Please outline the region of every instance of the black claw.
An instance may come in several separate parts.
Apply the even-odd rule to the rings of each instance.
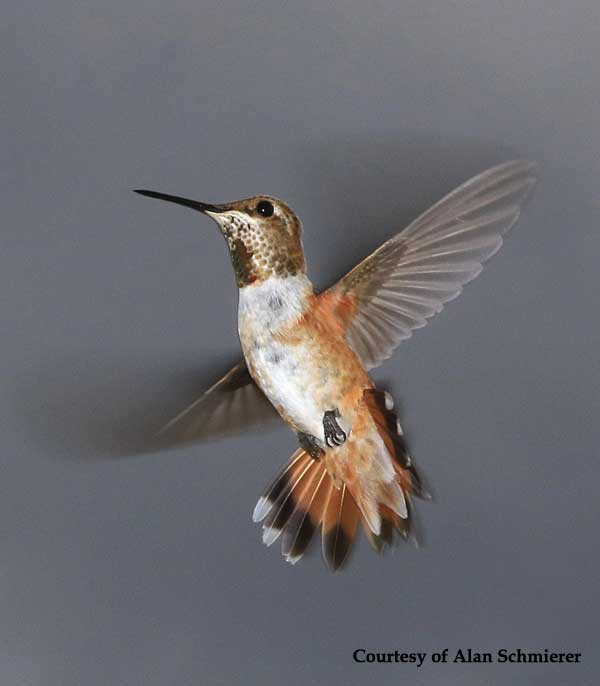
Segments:
[[[341,428],[337,422],[336,418],[339,417],[339,410],[329,410],[324,413],[323,420],[325,442],[328,447],[338,447],[344,443],[347,437],[345,432]]]
[[[302,432],[298,432],[297,434],[300,446],[314,459],[319,459],[323,456],[324,452],[318,440],[315,436]]]

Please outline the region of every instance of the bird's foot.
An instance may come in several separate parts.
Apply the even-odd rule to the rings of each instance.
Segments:
[[[347,435],[338,424],[337,419],[340,415],[338,409],[325,411],[323,418],[323,422],[325,442],[328,447],[337,447],[341,445],[346,441]]]
[[[312,458],[318,460],[324,455],[324,451],[318,439],[314,436],[310,434],[302,432],[298,432],[297,435],[301,448],[307,452]]]

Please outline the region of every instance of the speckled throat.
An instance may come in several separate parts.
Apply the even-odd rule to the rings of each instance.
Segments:
[[[218,220],[227,241],[238,287],[243,287],[257,282],[264,281],[273,276],[280,277],[292,276],[307,271],[300,235],[301,231],[298,220],[294,217],[277,218],[275,222],[255,222],[241,211],[229,210],[218,216]]]

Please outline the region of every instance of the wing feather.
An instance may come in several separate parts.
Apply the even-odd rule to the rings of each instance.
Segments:
[[[353,302],[355,306],[350,317],[344,311],[343,318],[346,323],[346,338],[368,368],[375,367],[390,356],[399,343],[412,335],[413,330],[423,327],[429,318],[441,311],[446,303],[459,295],[464,285],[481,273],[483,263],[492,257],[502,245],[503,237],[518,220],[523,204],[536,182],[536,166],[528,161],[514,161],[496,166],[471,179],[441,200],[409,225],[405,230],[390,239],[322,295],[334,302],[344,303]]]
[[[278,415],[273,407],[251,378],[245,362],[241,360],[211,387],[161,429],[158,436],[161,443],[170,446],[184,445],[193,441],[217,437],[239,432],[247,428],[268,423],[276,419]]]

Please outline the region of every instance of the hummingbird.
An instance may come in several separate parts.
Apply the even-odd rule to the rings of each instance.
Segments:
[[[397,346],[436,314],[481,272],[483,263],[500,249],[504,236],[518,220],[523,204],[536,182],[536,165],[520,159],[495,166],[464,183],[379,247],[330,288],[317,293],[308,276],[302,241],[302,225],[296,213],[283,201],[265,194],[222,204],[212,204],[148,190],[135,190],[141,195],[182,205],[213,219],[226,241],[239,291],[238,332],[244,358],[164,428],[185,443],[228,427],[244,427],[278,414],[297,436],[298,448],[258,501],[252,519],[263,524],[262,541],[269,546],[280,538],[283,557],[293,565],[302,558],[317,530],[321,530],[322,553],[329,569],[336,571],[346,562],[360,525],[374,549],[380,553],[397,540],[414,538],[414,499],[430,496],[408,450],[391,394],[375,385],[368,372],[390,357]]]

